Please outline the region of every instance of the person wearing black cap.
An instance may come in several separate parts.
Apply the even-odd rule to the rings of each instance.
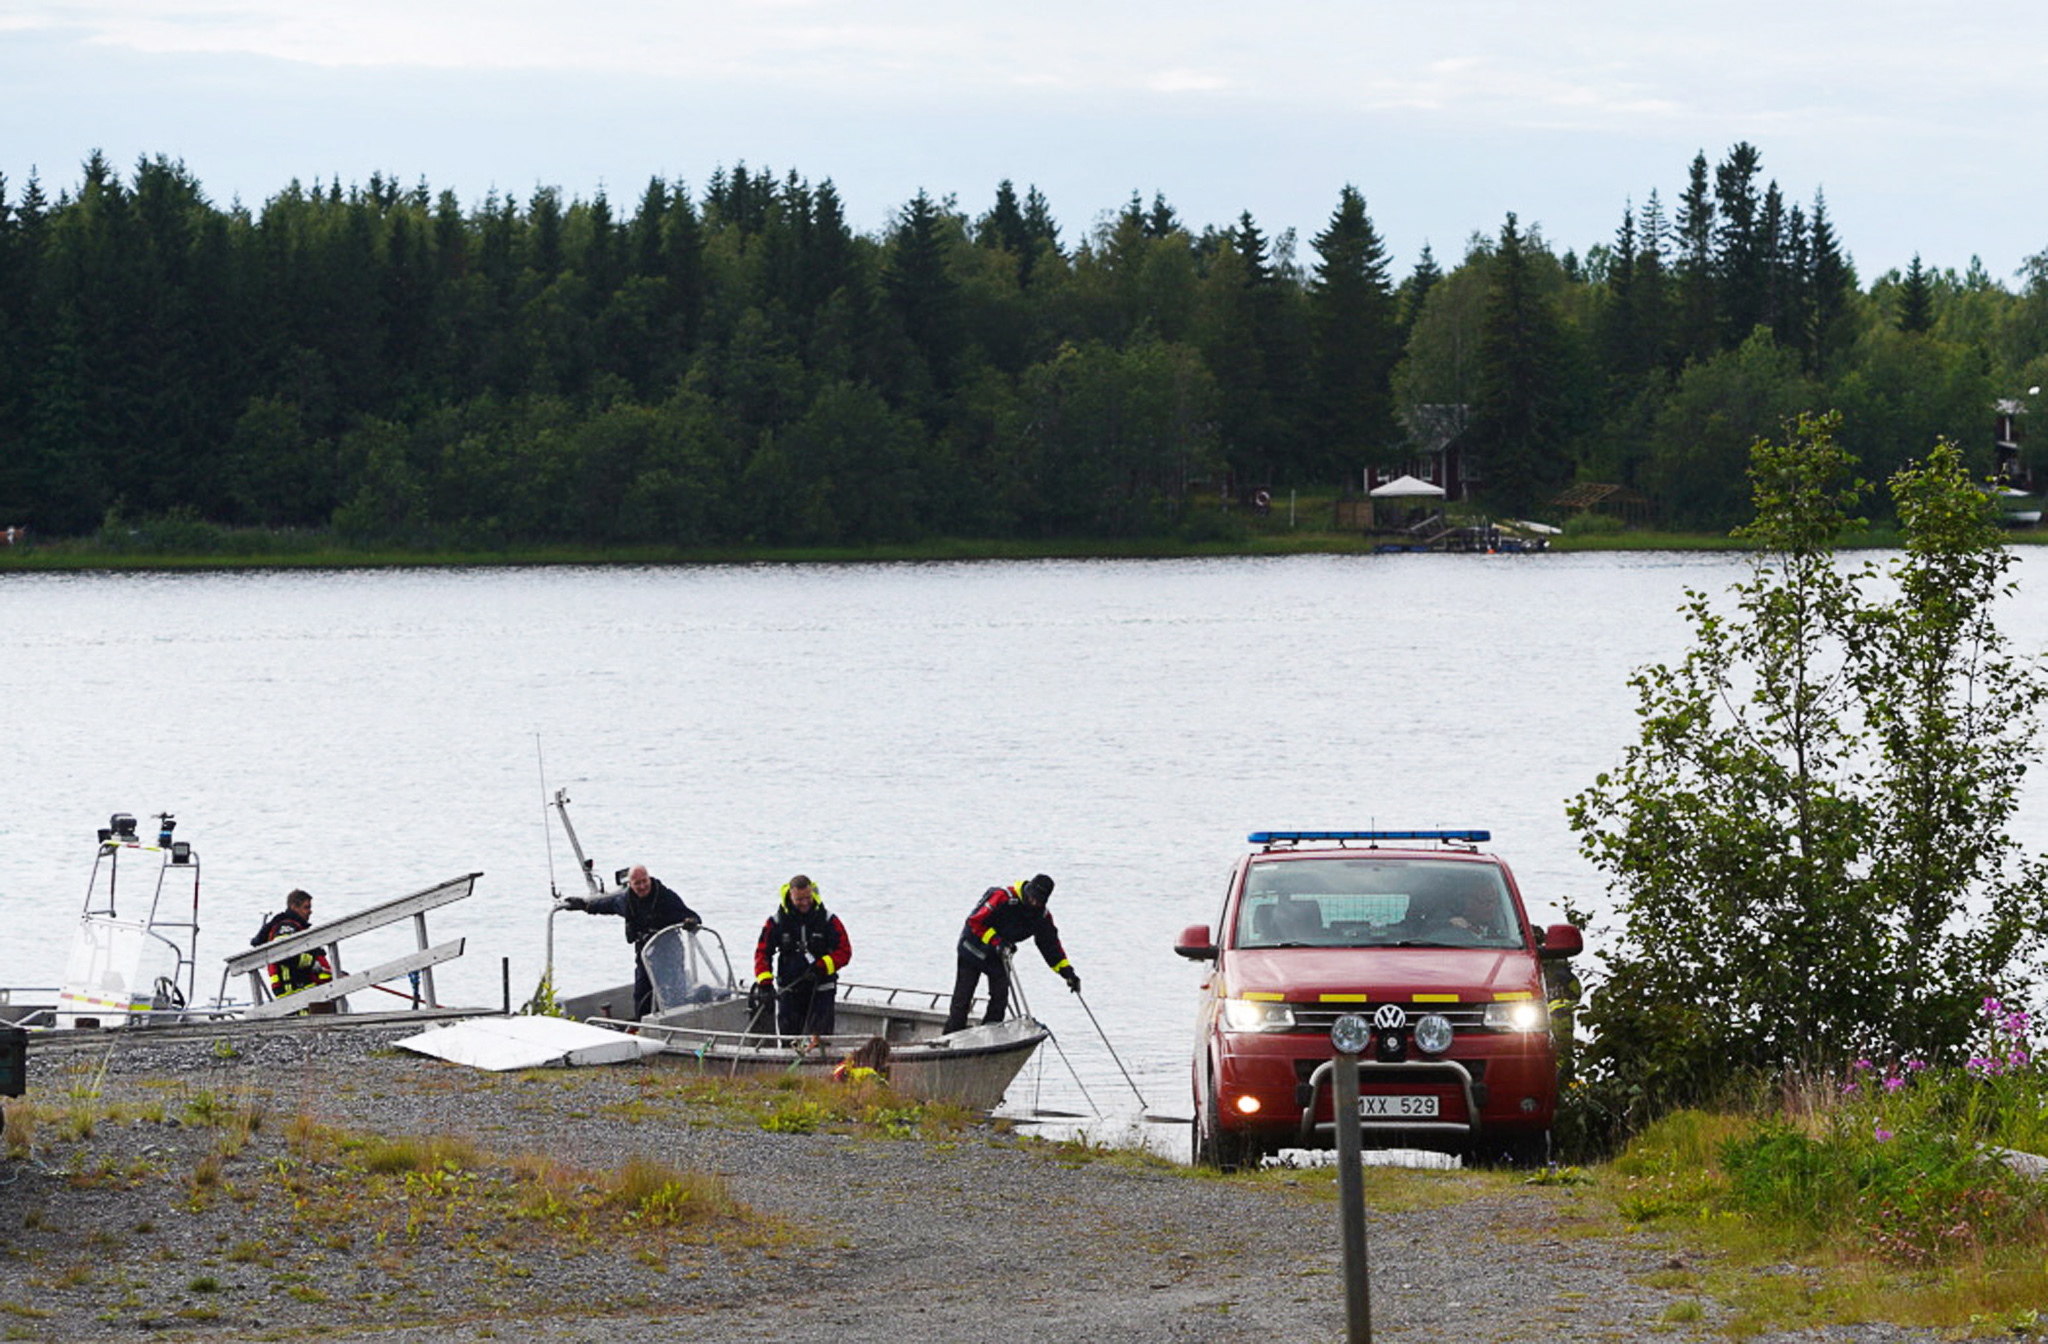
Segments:
[[[958,946],[956,980],[945,1030],[949,1033],[965,1028],[978,982],[983,975],[988,977],[989,1001],[984,1023],[1001,1021],[1008,1004],[1010,979],[1007,954],[1028,939],[1035,941],[1048,966],[1065,979],[1071,991],[1079,993],[1080,982],[1064,951],[1054,922],[1046,906],[1055,881],[1043,873],[1015,885],[989,888],[965,922]]]

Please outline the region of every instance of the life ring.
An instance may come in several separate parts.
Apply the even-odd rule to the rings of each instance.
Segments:
[[[1271,501],[1270,493],[1263,488],[1254,492],[1252,503],[1257,509],[1264,510],[1270,507]]]

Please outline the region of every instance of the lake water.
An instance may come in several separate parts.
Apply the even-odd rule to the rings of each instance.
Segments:
[[[983,888],[1046,870],[1059,881],[1052,905],[1091,1006],[1154,1109],[1187,1113],[1187,1058],[1198,969],[1170,951],[1181,927],[1211,919],[1247,831],[1269,827],[1487,827],[1542,921],[1605,902],[1564,821],[1564,801],[1617,761],[1635,731],[1629,671],[1684,651],[1683,590],[1722,591],[1746,566],[1726,555],[1605,554],[1531,556],[1362,556],[1224,560],[0,577],[0,751],[8,782],[0,815],[0,985],[55,985],[85,891],[97,829],[111,812],[172,812],[203,860],[200,996],[292,886],[310,889],[324,918],[481,869],[476,896],[429,918],[435,937],[466,935],[468,955],[437,972],[444,1000],[496,1004],[506,959],[516,1002],[541,974],[550,888],[581,890],[543,789],[561,787],[599,873],[642,861],[694,905],[743,963],[783,880],[807,872],[852,933],[851,981],[948,988],[958,925]],[[1069,1110],[1136,1105],[1081,1009],[1033,957],[1020,979],[1081,1082],[1049,1051],[1015,1099]],[[558,981],[571,990],[622,980],[630,968],[618,922],[565,913],[555,926]],[[2024,551],[2007,627],[2020,648],[2048,647],[2048,559]]]

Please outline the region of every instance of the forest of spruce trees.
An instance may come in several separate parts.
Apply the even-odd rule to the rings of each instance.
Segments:
[[[634,202],[489,195],[471,208],[427,185],[291,183],[257,208],[215,204],[180,163],[148,158],[125,179],[97,154],[53,201],[39,181],[0,185],[0,521],[45,538],[113,533],[145,523],[324,531],[345,544],[484,550],[515,545],[797,546],[973,538],[1128,537],[1216,525],[1208,502],[1264,490],[1356,491],[1363,467],[1405,464],[1454,407],[1484,508],[1539,519],[1573,481],[1617,482],[1646,494],[1667,529],[1723,529],[1745,513],[1747,447],[1795,411],[1837,408],[1864,475],[1876,481],[1948,435],[1989,469],[1993,403],[2048,380],[2048,250],[2012,279],[1911,266],[1862,286],[1822,196],[1788,201],[1750,144],[1736,144],[1717,165],[1696,156],[1677,195],[1619,203],[1613,240],[1563,253],[1512,215],[1442,259],[1426,247],[1399,278],[1359,190],[1345,185],[1306,247],[1244,215],[1226,226],[1190,224],[1160,196],[1064,229],[1041,194],[1003,182],[979,212],[919,192],[879,237],[853,232],[832,182],[735,165],[692,190],[655,178]]]

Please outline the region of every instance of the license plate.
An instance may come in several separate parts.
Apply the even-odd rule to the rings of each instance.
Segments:
[[[1359,1098],[1359,1114],[1362,1119],[1411,1118],[1437,1118],[1439,1114],[1439,1098],[1434,1095],[1364,1095]]]

